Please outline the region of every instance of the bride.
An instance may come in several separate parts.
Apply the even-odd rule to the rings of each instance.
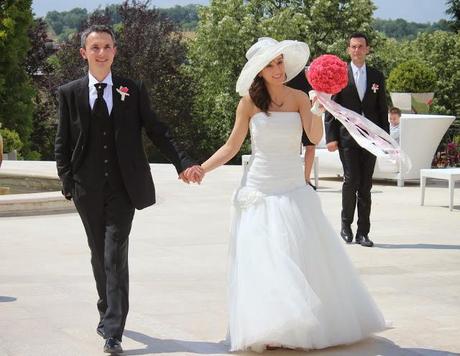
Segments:
[[[242,97],[237,108],[234,127],[226,143],[201,165],[205,173],[225,164],[238,152],[249,130],[251,135],[252,155],[240,186],[234,194],[230,250],[229,291],[229,337],[232,351],[251,349],[258,352],[277,347],[308,349],[319,349],[335,345],[355,342],[385,328],[384,318],[361,282],[344,249],[342,242],[323,214],[319,197],[311,187],[305,184],[299,151],[302,129],[314,144],[323,136],[321,118],[310,115],[310,102],[306,94],[283,85],[304,69],[310,51],[305,43],[287,40],[280,42],[270,38],[262,38],[246,52],[247,61],[235,86]]]

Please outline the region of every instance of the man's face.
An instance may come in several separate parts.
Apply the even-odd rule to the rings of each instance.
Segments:
[[[87,36],[85,47],[80,49],[80,52],[83,58],[87,60],[88,62],[89,69],[99,72],[109,72],[115,56],[116,52],[116,48],[114,44],[113,40],[110,34],[103,32],[92,32]]]
[[[396,113],[390,113],[389,119],[391,126],[395,126],[399,125],[400,121],[400,116]]]
[[[347,53],[348,53],[353,63],[362,64],[365,62],[366,57],[369,52],[369,48],[366,44],[366,40],[363,38],[357,37],[359,38],[351,38],[347,49]]]

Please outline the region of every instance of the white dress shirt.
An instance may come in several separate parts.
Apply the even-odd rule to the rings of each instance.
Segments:
[[[111,72],[99,83],[106,83],[107,85],[104,90],[104,94],[103,97],[106,103],[108,110],[110,116],[113,106],[113,102],[112,89],[113,85]],[[89,79],[89,84],[88,82],[89,90],[89,101],[91,109],[93,109],[95,101],[97,97],[97,91],[95,85],[100,82],[90,73],[88,73]]]
[[[394,139],[399,143],[400,139],[400,125],[392,126],[390,123],[390,136]]]
[[[351,66],[357,90],[361,101],[363,100],[366,91],[367,81],[367,77],[366,66],[364,63],[362,67],[358,67],[352,62],[351,61]]]

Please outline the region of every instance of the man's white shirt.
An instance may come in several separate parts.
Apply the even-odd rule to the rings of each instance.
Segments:
[[[351,66],[355,82],[360,99],[362,101],[364,97],[366,89],[367,83],[367,79],[366,64],[362,64],[364,65],[360,67],[358,67],[352,62],[351,61]]]
[[[100,82],[90,73],[88,73],[89,79],[89,84],[88,82],[89,90],[89,101],[91,109],[93,109],[95,101],[97,97],[97,92],[95,84],[100,83],[106,83],[107,85],[104,90],[104,94],[103,97],[106,103],[108,110],[110,116],[113,106],[113,100],[112,89],[113,85],[111,71],[104,79],[104,80]]]

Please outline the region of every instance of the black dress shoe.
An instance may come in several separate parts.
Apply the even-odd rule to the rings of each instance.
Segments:
[[[374,245],[373,241],[371,241],[367,235],[357,234],[355,239],[357,244],[359,244],[362,246],[367,247],[371,247]]]
[[[97,334],[103,338],[106,339],[105,334],[103,327],[98,327],[96,330]]]
[[[308,181],[306,181],[306,184],[310,186],[316,191],[317,189],[317,187],[310,182]]]
[[[345,226],[343,225],[341,230],[340,233],[341,236],[345,242],[349,244],[352,243],[353,239],[353,233],[350,226]]]
[[[104,352],[106,353],[115,354],[122,353],[123,351],[121,346],[121,342],[115,338],[111,337],[107,339],[106,340],[104,347]]]

